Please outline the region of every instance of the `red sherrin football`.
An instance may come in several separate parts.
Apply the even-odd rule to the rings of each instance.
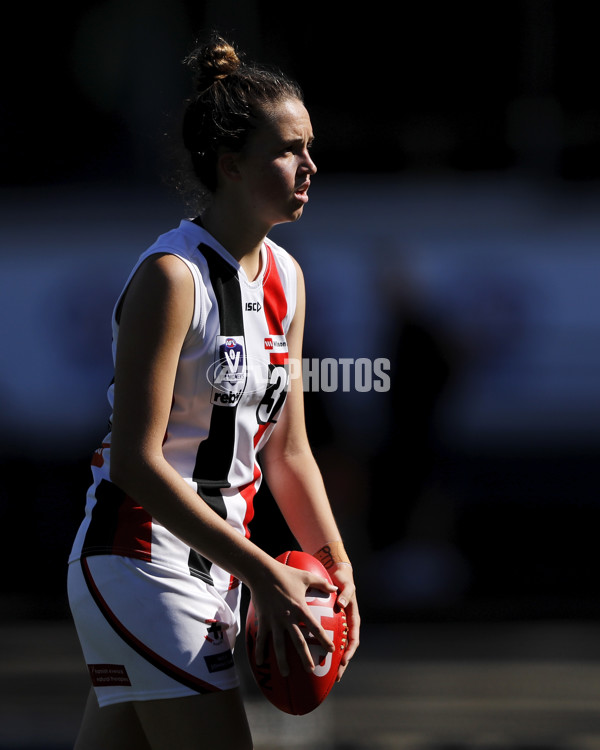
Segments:
[[[317,708],[328,695],[334,685],[347,639],[347,625],[345,613],[336,603],[336,595],[311,588],[306,593],[306,601],[335,645],[335,652],[328,652],[317,642],[308,644],[316,668],[311,674],[304,669],[298,653],[288,639],[287,646],[287,657],[290,673],[286,678],[279,672],[271,635],[268,637],[264,661],[259,667],[256,663],[255,656],[257,618],[251,599],[246,620],[246,646],[251,669],[258,686],[267,699],[280,710],[293,715],[303,715]],[[314,573],[329,581],[330,577],[323,565],[310,554],[298,551],[288,551],[277,557],[277,560],[293,567]]]

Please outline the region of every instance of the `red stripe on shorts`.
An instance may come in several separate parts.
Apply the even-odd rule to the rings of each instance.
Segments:
[[[96,585],[91,574],[86,558],[82,558],[81,562],[83,574],[90,593],[108,623],[115,631],[131,648],[161,671],[171,678],[200,693],[221,692],[221,689],[204,681],[174,665],[149,648],[124,626],[106,602]]]

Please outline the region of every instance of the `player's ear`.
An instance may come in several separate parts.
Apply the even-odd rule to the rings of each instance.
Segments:
[[[239,181],[241,178],[241,174],[238,163],[239,155],[235,152],[223,152],[218,158],[217,162],[218,168],[225,179],[233,181]]]

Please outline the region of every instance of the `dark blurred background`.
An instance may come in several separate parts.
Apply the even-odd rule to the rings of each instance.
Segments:
[[[105,392],[111,373],[109,320],[112,304],[138,254],[185,215],[178,198],[164,185],[169,147],[165,134],[176,132],[181,105],[191,89],[182,60],[198,31],[216,26],[253,57],[282,67],[303,85],[317,138],[314,153],[319,169],[302,222],[272,234],[304,263],[309,289],[306,357],[389,358],[392,388],[386,393],[336,390],[307,393],[308,428],[357,568],[367,618],[477,619],[597,616],[597,454],[600,432],[599,274],[600,116],[596,30],[589,4],[574,0],[436,4],[426,3],[347,5],[326,2],[315,9],[269,2],[110,1],[82,3],[60,12],[55,5],[12,5],[4,23],[0,190],[2,346],[0,514],[3,532],[2,614],[9,617],[67,617],[64,593],[65,559],[82,513],[91,453],[104,435],[108,416]],[[277,553],[286,540],[266,492],[257,505],[255,539]]]

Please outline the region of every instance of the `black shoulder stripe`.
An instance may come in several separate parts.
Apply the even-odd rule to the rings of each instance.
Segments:
[[[220,489],[230,486],[228,476],[233,459],[235,446],[237,405],[224,407],[213,406],[208,436],[198,447],[193,477],[198,486],[198,493],[221,518],[227,518],[226,506]],[[244,334],[241,292],[239,281],[236,270],[208,245],[201,244],[198,249],[206,259],[211,282],[217,302],[220,326],[220,335],[238,337]],[[191,549],[188,564],[191,573],[212,584],[212,578],[210,574],[211,562],[195,551]]]
[[[213,407],[208,437],[200,445],[197,452],[193,478],[202,488],[229,487],[227,479],[234,454],[237,406]],[[241,292],[237,271],[209,246],[202,244],[199,249],[206,259],[212,284],[218,307],[220,326],[220,334],[224,336],[244,336]]]

